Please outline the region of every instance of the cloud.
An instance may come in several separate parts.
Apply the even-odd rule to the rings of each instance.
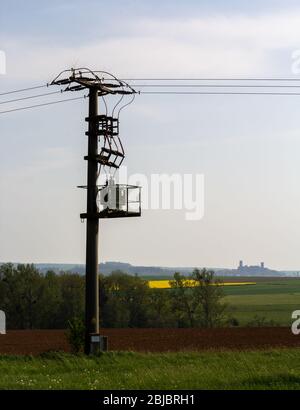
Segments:
[[[241,46],[246,48],[255,46],[261,49],[275,49],[287,47],[295,47],[299,46],[300,27],[298,26],[300,9],[293,12],[282,12],[274,14],[263,14],[259,16],[248,16],[235,14],[230,17],[226,16],[221,16],[198,18],[193,18],[182,20],[146,20],[138,23],[139,30],[143,30],[144,33],[153,37],[166,37],[175,39],[178,41],[184,40],[188,38],[189,42],[211,46],[218,46],[222,44],[237,46]]]
[[[220,16],[183,19],[142,19],[125,23],[123,30],[124,35],[106,37],[84,45],[64,46],[42,44],[42,37],[38,42],[30,37],[19,39],[9,39],[5,42],[8,64],[8,78],[50,81],[59,70],[75,65],[108,70],[122,76],[194,76],[199,75],[238,76],[253,75],[274,72],[274,52],[286,50],[291,51],[299,46],[300,29],[298,12],[262,15],[258,17],[253,16],[233,15],[229,17]],[[289,69],[291,62],[287,61],[285,66]]]

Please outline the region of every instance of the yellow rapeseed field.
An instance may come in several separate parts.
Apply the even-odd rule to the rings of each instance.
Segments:
[[[166,289],[170,288],[169,280],[152,280],[148,282],[150,288],[162,289]],[[223,286],[239,286],[250,285],[254,285],[257,283],[255,282],[224,282],[220,284]],[[187,280],[186,282],[189,288],[195,286],[195,281],[191,280]]]

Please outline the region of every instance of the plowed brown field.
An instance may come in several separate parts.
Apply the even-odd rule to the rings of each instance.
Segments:
[[[277,327],[272,328],[267,327],[265,328],[228,328],[206,329],[102,329],[101,334],[108,336],[109,346],[109,350],[122,351],[158,352],[175,351],[201,351],[211,349],[221,350],[228,349],[232,350],[235,349],[241,350],[246,349],[263,349],[271,347],[300,347],[300,336],[294,336],[289,328]],[[15,330],[13,331],[8,331],[6,335],[0,335],[0,354],[31,354],[35,355],[47,351],[54,350],[69,351],[70,349],[66,339],[64,330]]]

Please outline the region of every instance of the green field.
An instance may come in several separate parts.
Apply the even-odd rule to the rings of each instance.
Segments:
[[[253,321],[255,317],[259,317],[259,325],[290,326],[292,322],[291,313],[295,310],[300,310],[300,278],[282,278],[278,277],[274,278],[258,277],[226,277],[220,278],[225,282],[235,281],[236,282],[256,282],[256,285],[234,286],[227,286],[223,288],[225,296],[224,300],[228,305],[227,311],[229,316],[238,320],[239,326],[246,326]],[[147,280],[165,280],[172,278],[148,276]]]
[[[11,356],[0,356],[0,389],[300,389],[300,351],[296,349],[283,349],[254,352],[216,352],[194,353],[145,354],[131,353],[106,353],[99,357],[87,357],[56,353],[45,355],[41,357]]]
[[[225,302],[228,303],[230,315],[238,319],[240,325],[246,325],[253,320],[255,316],[266,319],[266,323],[272,321],[275,325],[290,326],[292,321],[291,314],[294,310],[300,310],[300,279],[290,278],[251,278],[251,280],[256,281],[256,285],[235,287],[228,287],[224,288],[225,298]]]

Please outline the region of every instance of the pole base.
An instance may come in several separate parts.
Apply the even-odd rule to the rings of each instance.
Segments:
[[[96,355],[100,353],[101,352],[106,352],[108,349],[108,338],[107,336],[103,336],[99,334],[91,334],[90,337],[90,354],[92,355]]]

